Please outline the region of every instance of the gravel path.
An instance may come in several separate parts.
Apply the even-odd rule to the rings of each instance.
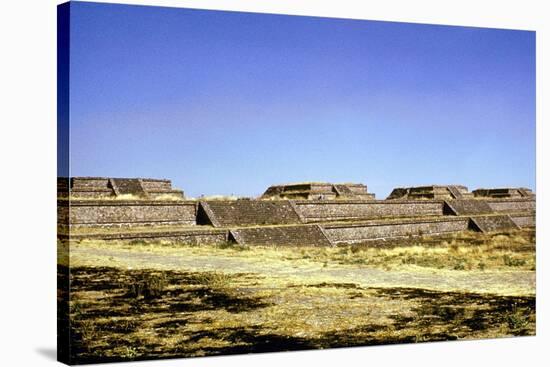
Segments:
[[[276,284],[308,284],[325,282],[330,283],[353,283],[363,287],[385,287],[389,288],[400,287],[421,288],[442,291],[457,291],[506,295],[534,295],[536,287],[535,271],[465,271],[443,270],[415,267],[397,270],[386,270],[365,266],[328,264],[325,268],[321,263],[293,261],[262,261],[262,259],[230,256],[217,254],[212,256],[185,253],[179,254],[166,254],[150,252],[141,252],[120,248],[98,248],[82,246],[77,246],[71,249],[71,261],[84,265],[122,266],[129,268],[157,268],[166,270],[189,271],[222,271],[228,273],[255,273],[270,279],[277,278]]]

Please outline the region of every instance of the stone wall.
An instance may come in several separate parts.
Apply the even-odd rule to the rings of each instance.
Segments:
[[[192,225],[196,224],[197,203],[187,201],[146,201],[142,200],[132,201],[123,201],[107,200],[103,201],[81,200],[71,200],[69,209],[69,201],[65,200],[58,200],[58,209],[59,217],[63,219],[68,216],[72,227],[105,227],[128,226],[169,225]]]
[[[161,197],[170,196],[176,198],[184,199],[185,197],[183,191],[178,189],[174,189],[170,180],[160,179],[141,179],[141,183],[143,188],[147,194],[150,199],[155,199]]]
[[[378,239],[404,237],[418,235],[431,235],[458,232],[463,231],[468,229],[469,218],[448,217],[440,219],[412,220],[370,222],[355,224],[345,224],[337,225],[331,224],[323,225],[324,232],[331,242],[335,244],[344,243],[360,243]]]
[[[536,211],[536,201],[532,199],[490,199],[486,200],[487,204],[491,207],[493,211],[498,212],[508,212],[531,211]]]
[[[465,186],[429,186],[394,190],[394,196],[405,196],[411,199],[379,200],[367,200],[366,186],[359,184],[346,184],[340,185],[313,183],[272,187],[271,194],[308,192],[307,194],[329,191],[338,196],[338,200],[284,200],[280,199],[260,200],[243,199],[235,200],[184,201],[182,191],[172,189],[170,180],[146,179],[124,179],[93,177],[80,177],[70,179],[58,178],[58,228],[61,237],[88,238],[127,240],[167,240],[193,244],[235,242],[243,244],[272,245],[328,245],[421,235],[434,235],[464,231],[468,229],[483,232],[506,231],[535,225],[535,196],[518,198],[498,198],[487,196],[473,199]],[[180,193],[181,197],[176,200],[153,200],[154,197]],[[104,230],[78,230],[78,228],[111,228]],[[65,195],[68,187],[72,190],[70,199]],[[517,189],[519,194],[528,195],[528,191]],[[146,228],[134,228],[130,231],[123,228],[137,226]],[[113,196],[106,201],[97,198]],[[74,198],[75,192],[84,199]],[[445,202],[437,197],[446,197]]]
[[[111,197],[115,196],[115,193],[109,182],[109,178],[91,177],[84,177],[80,178],[70,178],[69,183],[70,190],[70,194],[76,197],[89,198],[104,198]]]
[[[187,229],[183,230],[157,231],[123,232],[101,233],[95,233],[77,234],[71,233],[70,236],[66,234],[58,235],[62,239],[80,240],[87,239],[127,241],[131,243],[134,241],[164,241],[194,245],[215,244],[224,244],[228,242],[228,230],[220,229],[203,229],[192,230]]]
[[[184,198],[183,191],[179,190],[173,189],[170,180],[162,179],[154,179],[146,178],[142,179],[132,178],[83,177],[74,177],[69,179],[60,177],[58,180],[58,197],[65,197],[67,190],[62,189],[68,185],[70,189],[71,198],[83,198],[100,199],[129,194],[139,197],[154,199],[163,196],[169,196],[180,199]]]
[[[70,233],[71,240],[90,239],[130,241],[167,241],[188,244],[221,244],[231,242],[245,245],[278,246],[326,246],[344,244],[364,243],[384,239],[391,239],[425,235],[437,235],[461,232],[470,229],[483,232],[506,231],[520,227],[527,227],[534,226],[534,216],[524,215],[518,215],[511,217],[507,215],[483,215],[472,217],[450,217],[417,219],[407,218],[399,220],[375,220],[359,223],[306,224],[296,225],[248,227],[238,227],[230,229],[197,227],[196,229],[173,229],[132,232],[118,230],[96,233]],[[61,234],[60,238],[69,238],[68,234]]]
[[[295,201],[296,210],[304,220],[306,222],[319,222],[348,220],[357,220],[386,217],[428,216],[434,216],[443,215],[443,201],[382,201],[339,200],[335,201]]]
[[[112,189],[109,184],[109,178],[103,177],[74,177],[70,179],[70,184],[71,188],[78,189],[103,189],[108,190]]]
[[[150,179],[141,179],[143,188],[147,191],[171,191],[172,189],[172,185],[170,180],[160,179],[156,180]]]
[[[521,198],[523,197],[530,198],[534,197],[534,193],[530,189],[521,187],[519,188],[503,188],[481,189],[477,189],[472,192],[476,197],[506,198]]]
[[[394,217],[429,216],[443,215],[443,201],[381,201],[347,200],[290,201],[282,200],[265,201],[253,200],[236,200],[232,201],[215,201],[201,202],[198,220],[198,224],[211,224],[217,227],[246,226],[295,224],[317,222],[362,220],[375,218]]]
[[[473,194],[468,192],[467,186],[457,185],[431,185],[429,186],[405,187],[393,189],[387,199],[393,200],[394,199],[409,199],[413,200],[418,199],[435,199],[440,200],[463,199],[473,197]]]
[[[261,197],[263,199],[269,199],[282,200],[286,199],[295,200],[328,200],[341,199],[346,200],[350,199],[363,200],[375,200],[375,195],[367,192],[367,186],[359,183],[347,183],[339,184],[311,182],[300,183],[270,186]]]
[[[511,219],[513,220],[515,224],[522,228],[536,227],[536,216],[533,212],[533,214],[514,214],[510,215]]]

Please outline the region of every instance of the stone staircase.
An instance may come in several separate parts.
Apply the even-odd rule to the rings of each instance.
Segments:
[[[247,226],[272,225],[301,224],[300,218],[289,201],[269,201],[247,200],[219,201],[213,200],[208,202],[204,201],[200,203],[201,207],[201,212],[204,217],[201,221],[216,227]]]
[[[520,228],[512,219],[509,215],[494,215],[490,216],[483,216],[471,217],[470,220],[474,230],[478,230],[485,233],[489,232],[506,231]]]
[[[529,190],[522,188],[518,188],[517,190],[522,197],[532,197],[533,195],[533,193]]]
[[[111,185],[117,196],[122,195],[132,195],[145,198],[147,194],[142,185],[140,179],[131,179],[113,178],[109,180]]]
[[[320,227],[316,225],[301,225],[299,226],[265,227],[261,228],[243,228],[230,230],[229,238],[239,244],[246,245],[257,245],[270,246],[268,245],[282,246],[286,245],[291,246],[331,246],[331,242],[327,238]]]
[[[450,192],[454,199],[461,199],[463,198],[463,194],[460,192],[456,186],[451,185],[447,187],[449,191]]]
[[[356,195],[355,194],[350,188],[345,185],[335,184],[333,187],[337,194],[342,197],[353,197]]]
[[[455,200],[445,201],[446,210],[450,210],[450,214],[459,215],[468,215],[485,214],[489,214],[494,212],[487,202],[479,200]]]

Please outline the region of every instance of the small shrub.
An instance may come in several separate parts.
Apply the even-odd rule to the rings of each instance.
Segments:
[[[526,263],[527,262],[523,259],[514,258],[507,254],[503,255],[503,261],[506,266],[515,267],[520,266],[524,266]]]
[[[88,351],[90,351],[90,346],[92,341],[96,339],[97,335],[97,330],[94,324],[91,320],[83,320],[76,323],[76,329],[80,335],[82,340],[83,344]]]
[[[444,267],[444,263],[443,262],[440,258],[433,256],[427,256],[425,257],[421,257],[415,260],[415,264],[422,267],[432,268],[436,268],[440,269]]]
[[[250,250],[250,246],[246,245],[237,244],[228,242],[224,243],[223,243],[216,245],[217,248],[222,249],[231,249],[239,251],[245,251]]]
[[[512,308],[512,311],[507,314],[506,319],[509,328],[514,331],[518,331],[527,327],[529,323],[528,317],[519,309],[515,303]]]
[[[345,246],[344,246],[339,249],[338,254],[344,255],[348,254],[349,247]]]
[[[165,275],[149,275],[142,280],[137,282],[130,285],[128,291],[128,296],[138,299],[142,298],[147,299],[152,299],[161,297],[167,282]]]
[[[465,270],[466,268],[466,264],[464,260],[460,260],[454,265],[453,269],[456,270]]]
[[[127,319],[122,319],[124,320],[120,320],[117,324],[119,330],[123,332],[128,333],[132,331],[136,328],[138,324],[136,321]]]
[[[139,354],[135,348],[134,347],[126,346],[125,346],[121,353],[121,357],[128,359],[136,358]]]
[[[455,253],[459,252],[459,247],[458,243],[454,242],[456,241],[454,240],[453,239],[449,246],[450,250]]]
[[[79,319],[82,314],[82,306],[80,302],[72,302],[70,306],[70,311],[73,315],[74,319]]]
[[[197,278],[197,283],[203,285],[208,286],[214,288],[221,289],[229,287],[230,283],[232,277],[230,275],[219,272],[206,272],[200,274]]]
[[[146,245],[148,243],[144,240],[135,239],[137,240],[132,240],[128,242],[129,245],[134,246]]]
[[[352,264],[363,265],[368,265],[369,262],[368,259],[364,259],[359,257],[360,258],[355,258],[351,259],[350,263]]]
[[[238,251],[249,251],[251,250],[250,246],[246,245],[235,245],[233,248]]]

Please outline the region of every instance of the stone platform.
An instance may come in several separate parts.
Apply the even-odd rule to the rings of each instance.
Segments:
[[[176,199],[184,199],[184,194],[182,190],[173,189],[170,180],[164,179],[140,178],[119,178],[97,177],[85,177],[61,178],[57,179],[58,197],[66,197],[70,196],[76,199],[97,199],[114,198],[125,195],[137,198],[142,198],[155,199],[161,197],[170,197]]]
[[[344,188],[329,184],[324,189],[335,190],[340,199],[331,200],[244,199],[234,200],[184,200],[182,191],[173,190],[169,180],[102,178],[87,178],[58,180],[58,189],[62,192],[69,188],[69,196],[60,195],[58,202],[59,239],[93,239],[135,241],[165,240],[193,244],[216,243],[234,243],[246,245],[260,245],[323,246],[358,243],[402,237],[447,234],[465,231],[502,232],[533,228],[536,223],[536,204],[534,194],[517,197],[474,196],[462,185],[394,189],[394,198],[384,200],[344,198],[350,191],[366,192],[366,186],[354,187],[349,184]],[[179,191],[182,195],[165,201],[159,198],[162,193],[173,193]],[[515,191],[525,194],[531,192],[522,188]],[[435,196],[444,198],[429,198]]]

